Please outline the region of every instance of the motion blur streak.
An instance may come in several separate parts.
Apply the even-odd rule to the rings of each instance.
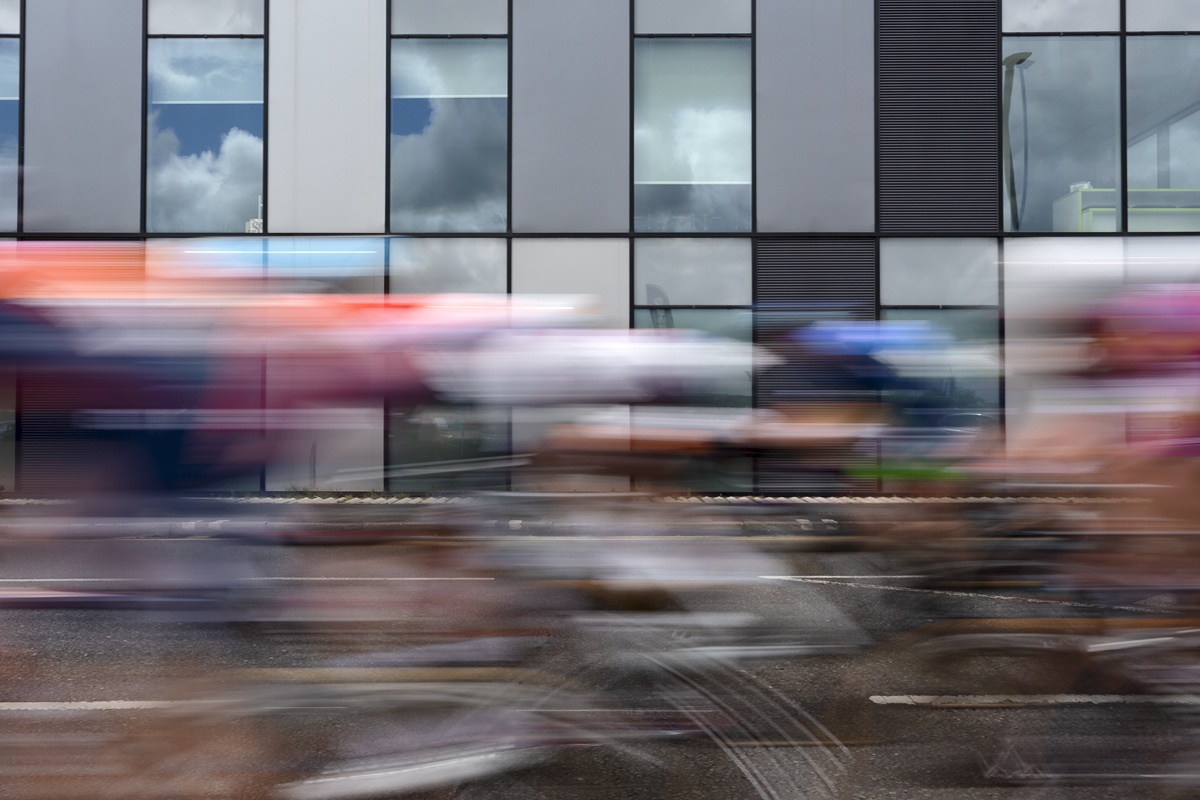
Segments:
[[[300,244],[242,239],[113,244],[7,243],[0,246],[0,451],[19,483],[0,500],[0,794],[21,798],[262,797],[326,800],[427,792],[454,797],[805,798],[875,796],[883,785],[928,793],[1027,792],[1030,784],[1085,798],[1119,785],[1183,795],[1195,783],[1200,682],[1200,491],[1200,290],[1190,285],[1080,284],[1011,300],[1004,349],[959,318],[901,310],[878,322],[845,322],[822,303],[760,310],[755,344],[673,328],[673,315],[655,306],[647,330],[605,330],[602,303],[588,296],[382,295],[377,253],[357,239],[309,253]]]

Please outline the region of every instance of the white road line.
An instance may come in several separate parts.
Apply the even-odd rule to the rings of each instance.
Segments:
[[[1164,695],[1093,695],[1054,694],[1050,695],[905,695],[873,696],[869,698],[872,703],[882,705],[931,706],[937,707],[990,706],[1015,706],[1135,704],[1200,705],[1200,695],[1190,694]]]
[[[826,575],[812,576],[813,578],[828,579],[869,580],[917,579],[925,578],[930,576],[912,574],[914,575]],[[799,577],[808,577],[806,576],[758,576],[763,579],[789,580]]]
[[[799,576],[759,576],[762,578],[807,583],[901,592],[924,593],[1014,603],[1054,605],[1094,609],[1130,611],[1144,613],[1163,613],[1163,609],[1150,608],[1135,606],[1105,605],[1063,600],[988,594],[938,589],[930,589],[859,583],[845,583],[827,579],[825,575],[819,578]]]
[[[173,707],[193,702],[194,701],[146,701],[114,700],[107,701],[51,702],[0,702],[0,712],[9,711],[119,711],[157,709]]]
[[[273,581],[296,582],[328,581],[341,582],[448,581],[495,581],[494,577],[412,577],[408,576],[398,577],[297,577],[291,576],[275,577],[261,576],[249,579],[255,581]],[[36,584],[53,583],[138,582],[140,578],[0,578],[0,583],[32,583]]]

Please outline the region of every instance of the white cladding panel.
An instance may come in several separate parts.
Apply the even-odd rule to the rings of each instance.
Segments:
[[[626,239],[514,239],[512,246],[512,293],[517,294],[543,293],[550,294],[587,295],[598,298],[605,314],[604,327],[629,328],[629,245]]]
[[[267,190],[267,227],[274,233],[383,233],[385,217],[387,0],[276,0],[270,9]]]

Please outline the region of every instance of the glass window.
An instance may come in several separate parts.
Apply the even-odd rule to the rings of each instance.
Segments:
[[[716,336],[748,342],[753,340],[753,318],[751,310],[725,309],[635,309],[633,328],[681,329],[702,331]],[[743,376],[717,387],[715,391],[703,400],[703,405],[730,407],[750,407],[752,398],[752,354],[749,347],[746,351],[746,364]]]
[[[259,39],[207,39],[175,38],[148,41],[147,191],[147,230],[151,232],[250,232],[262,230],[263,144],[263,41]]]
[[[391,158],[391,230],[398,232],[503,232],[507,229],[508,66],[507,39],[400,39],[392,41]]]
[[[21,31],[21,0],[0,0],[0,34],[20,35]]]
[[[1003,0],[1003,31],[1008,32],[1035,32],[1118,31],[1120,23],[1119,0]]]
[[[507,289],[507,247],[504,239],[402,238],[388,239],[390,288],[391,294],[452,292],[459,293],[505,293]]]
[[[596,321],[597,326],[629,329],[629,247],[627,239],[514,239],[512,245],[512,290],[514,294],[538,294],[587,295],[597,299],[604,316]]]
[[[879,291],[881,305],[990,305],[998,303],[998,246],[995,239],[939,239],[905,238],[901,239],[882,239],[880,243],[880,264]]]
[[[748,305],[752,304],[751,243],[748,239],[687,239],[683,238],[653,239],[635,239],[635,305]]]
[[[1005,37],[1003,45],[1002,83],[1002,155],[1004,179],[1003,218],[1005,231],[1101,232],[1118,230],[1117,204],[1119,172],[1119,95],[1118,38],[1097,36],[1093,37]]]
[[[20,63],[20,40],[16,38],[0,38],[0,230],[15,231],[17,227],[18,158],[20,123],[19,111]]]
[[[508,0],[392,0],[392,31],[393,35],[482,34],[506,35],[508,27]]]
[[[148,15],[148,31],[150,35],[162,34],[205,35],[262,35],[264,31],[264,0],[149,0]]]
[[[635,0],[635,34],[724,34],[751,33],[751,0]]]
[[[1082,309],[1120,285],[1125,276],[1125,254],[1121,237],[1019,237],[1005,239],[1003,255],[1005,289],[1006,337],[1011,339],[1021,320],[1035,320],[1039,315],[1054,314],[1061,316],[1069,309]]]
[[[262,240],[266,259],[267,277],[281,281],[289,292],[339,292],[365,294],[382,294],[386,244],[386,240],[378,238],[324,237],[287,237]]]
[[[1127,238],[1126,243],[1126,280],[1131,283],[1200,283],[1200,238],[1174,236],[1166,237],[1142,236]]]
[[[1126,30],[1131,31],[1200,31],[1200,4],[1193,0],[1126,0]]]
[[[1130,231],[1200,231],[1200,41],[1188,36],[1139,36],[1127,38],[1128,219]]]
[[[635,39],[634,136],[634,187],[635,231],[750,232],[752,180],[751,44],[748,38]]]
[[[919,377],[928,382],[930,394],[937,394],[937,402],[927,403],[926,409],[943,416],[961,411],[994,411],[1000,407],[999,362],[999,326],[997,310],[991,309],[939,309],[931,310],[885,309],[880,312],[885,321],[921,321],[933,323],[954,338],[954,346],[946,349],[930,348],[913,358],[909,357],[900,362],[899,368],[902,374]],[[944,420],[929,420],[935,424]]]
[[[388,432],[389,462],[387,489],[392,492],[449,492],[505,488],[507,474],[499,469],[464,469],[463,460],[496,458],[508,454],[509,425],[507,409],[420,406],[393,410],[390,416]]]

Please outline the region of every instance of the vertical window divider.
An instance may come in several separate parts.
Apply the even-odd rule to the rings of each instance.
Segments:
[[[996,82],[996,119],[998,123],[997,142],[1002,149],[1007,132],[1005,128],[1007,124],[1003,112],[1003,79],[1002,60],[1004,56],[1004,33],[1003,0],[996,0],[1000,12],[997,16],[996,35],[996,52],[998,56],[998,62],[995,66],[994,78]],[[997,208],[996,230],[1002,236],[1005,232],[1004,219],[1005,177],[1002,155],[996,159],[998,201]],[[876,200],[877,218],[877,231],[878,227],[879,194],[878,187],[879,151],[878,142],[879,122],[879,78],[877,66],[876,73],[876,160],[877,182]],[[878,28],[878,0],[876,0],[876,53],[879,53]]]
[[[999,433],[1001,442],[1006,443],[1007,425],[1006,364],[1006,308],[1005,285],[1005,239],[1002,235],[998,238],[997,251],[997,305],[998,311],[997,340],[999,360],[998,401],[999,409]]]
[[[758,250],[759,240],[757,235],[752,235],[750,239],[751,245],[751,260],[750,269],[751,291],[751,339],[752,347],[756,348],[759,342],[758,281]],[[751,412],[759,408],[759,387],[760,381],[756,363],[757,351],[752,349],[751,364]],[[759,494],[759,458],[757,454],[751,453],[750,460],[751,493]]]
[[[757,85],[756,81],[757,73],[756,33],[757,29],[756,10],[756,0],[750,0],[750,79],[751,137],[751,198],[750,231],[753,235],[757,230]]]
[[[270,10],[271,0],[263,0],[263,11],[264,15],[263,30],[263,97],[262,112],[263,152],[261,186],[261,218],[262,234],[269,233],[269,149],[270,145],[269,128],[270,43]]]
[[[1119,0],[1119,132],[1118,139],[1120,172],[1119,177],[1119,229],[1122,234],[1129,233],[1128,182],[1128,157],[1126,51],[1126,0]]]
[[[628,40],[629,52],[629,120],[628,124],[629,136],[628,140],[629,172],[629,187],[628,230],[632,234],[636,231],[635,218],[635,157],[634,153],[635,141],[634,129],[635,119],[635,28],[636,0],[629,0],[629,36]]]
[[[25,84],[26,42],[25,30],[26,10],[26,0],[21,0],[20,7],[19,64],[18,85],[19,89],[18,106],[18,151],[17,174],[17,215],[16,230],[18,234],[23,232],[24,182],[25,119]]]
[[[513,177],[512,162],[513,139],[512,135],[513,123],[513,40],[513,0],[507,0],[507,34],[506,38],[507,60],[507,92],[506,105],[507,131],[506,154],[507,161],[506,170],[507,174],[506,185],[506,235],[511,235],[513,230],[512,207],[512,181]]]
[[[385,220],[384,229],[385,233],[391,233],[391,178],[392,166],[391,162],[392,148],[392,80],[393,0],[388,0],[386,12],[385,53],[385,153],[385,195],[383,199],[384,205]]]
[[[148,148],[149,144],[147,131],[149,122],[148,95],[148,58],[149,40],[148,17],[150,0],[142,0],[142,22],[143,26],[142,45],[142,57],[141,136],[140,216],[140,230],[144,235],[148,230],[147,210],[148,206]]]

